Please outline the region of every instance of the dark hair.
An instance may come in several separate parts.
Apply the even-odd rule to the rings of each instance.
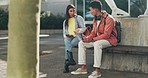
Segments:
[[[68,26],[68,21],[70,17],[69,12],[68,13],[69,9],[74,8],[75,10],[75,6],[71,4],[69,5],[68,5],[66,9],[66,13],[65,18],[66,16],[65,26]]]
[[[92,1],[89,5],[89,7],[96,8],[100,11],[101,11],[102,7],[102,3],[99,1]]]

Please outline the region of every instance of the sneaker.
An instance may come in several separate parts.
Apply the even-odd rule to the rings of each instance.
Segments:
[[[73,71],[70,73],[75,75],[78,74],[87,74],[87,70],[85,70],[87,69],[83,70],[80,68],[79,68],[75,71]]]
[[[96,72],[98,71],[93,71],[91,75],[88,76],[88,78],[96,78],[101,77],[101,73]]]

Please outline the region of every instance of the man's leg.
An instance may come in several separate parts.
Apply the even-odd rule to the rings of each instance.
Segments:
[[[86,65],[86,48],[93,47],[93,43],[92,42],[88,43],[84,43],[83,41],[80,41],[78,47],[78,64],[81,65],[82,65],[82,67],[77,69],[76,71],[72,71],[71,74],[87,74]]]
[[[78,47],[78,64],[81,65],[86,65],[86,48],[88,48],[93,47],[93,43],[92,42],[88,43],[84,43],[83,41],[80,41]]]
[[[100,70],[101,72],[100,68],[101,64],[102,53],[102,49],[108,47],[112,45],[106,40],[99,40],[95,42],[94,43],[94,65],[92,66],[96,67],[96,70],[92,72],[92,74],[87,77],[90,78],[96,78],[101,77],[101,75]]]
[[[99,40],[95,42],[94,43],[94,65],[92,66],[99,68],[100,68],[101,64],[102,53],[102,49],[108,47],[112,45],[108,42],[110,41],[104,40]]]

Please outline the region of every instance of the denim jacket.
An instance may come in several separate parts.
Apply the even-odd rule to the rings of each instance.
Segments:
[[[80,28],[80,33],[76,34],[76,38],[77,36],[80,41],[81,39],[81,34],[85,32],[86,29],[85,24],[83,17],[79,16],[81,15],[78,15],[74,16],[75,20],[75,24],[76,28],[75,26],[76,30],[78,28]],[[68,33],[68,28],[67,27],[69,26],[65,26],[65,21],[67,20],[64,20],[63,25],[63,36],[70,33]]]

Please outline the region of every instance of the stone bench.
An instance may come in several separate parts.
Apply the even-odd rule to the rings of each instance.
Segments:
[[[102,62],[101,68],[104,69],[109,69],[123,71],[137,72],[148,73],[148,47],[135,46],[123,45],[116,45],[118,46],[114,46],[106,48],[103,49]],[[93,50],[93,48],[89,48],[89,50]],[[79,47],[74,47],[77,48]]]
[[[104,51],[108,52],[121,53],[135,54],[146,55],[148,55],[148,47],[135,46],[123,45],[119,45],[110,47],[104,49]]]
[[[102,63],[101,68],[106,69],[110,69],[122,71],[140,72],[144,73],[148,73],[148,47],[133,46],[119,45],[115,47],[110,47],[103,49]]]

